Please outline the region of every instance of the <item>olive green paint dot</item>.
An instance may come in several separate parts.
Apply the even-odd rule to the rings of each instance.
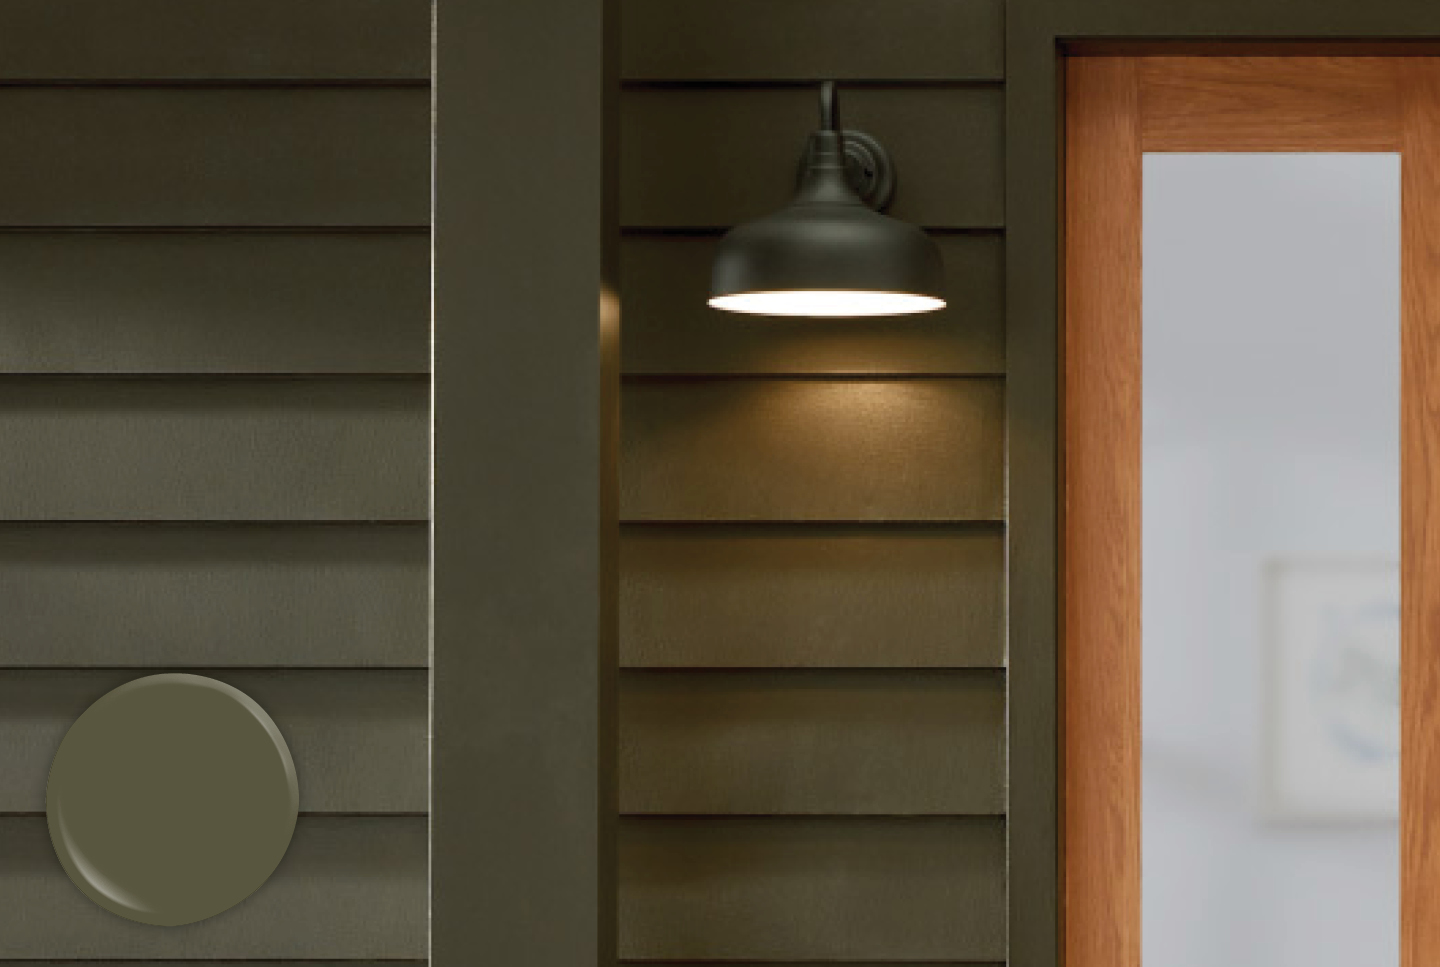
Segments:
[[[160,674],[131,681],[102,696],[74,722],[62,742],[50,770],[46,806],[51,842],[65,871],[82,892],[107,911],[147,924],[173,926],[209,918],[241,902],[266,881],[284,855],[294,831],[298,808],[298,786],[291,754],[273,721],[252,699],[226,683],[190,674]]]

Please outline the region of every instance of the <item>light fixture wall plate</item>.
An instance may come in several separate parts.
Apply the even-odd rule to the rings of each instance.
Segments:
[[[868,208],[882,212],[888,210],[896,190],[896,172],[888,152],[878,139],[865,132],[846,128],[842,133],[841,142],[846,168],[847,182]],[[798,192],[809,173],[810,155],[806,151],[797,162],[796,187]]]
[[[722,239],[713,264],[709,306],[726,311],[773,316],[840,317],[905,315],[944,308],[943,269],[938,247],[921,229],[880,213],[894,195],[895,167],[879,142],[864,133],[844,131],[839,123],[835,84],[826,81],[820,88],[821,129],[811,134],[802,163],[798,189],[790,204],[769,216],[734,228]]]

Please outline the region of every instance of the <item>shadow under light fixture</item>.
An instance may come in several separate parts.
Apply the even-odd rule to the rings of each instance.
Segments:
[[[821,130],[812,133],[802,162],[798,191],[788,206],[766,217],[734,228],[723,238],[713,264],[709,306],[726,311],[762,315],[812,317],[860,317],[902,315],[934,311],[947,305],[941,294],[943,271],[938,246],[918,227],[882,214],[892,197],[896,178],[888,155],[875,139],[861,132],[841,130],[834,82],[827,80],[820,87]]]

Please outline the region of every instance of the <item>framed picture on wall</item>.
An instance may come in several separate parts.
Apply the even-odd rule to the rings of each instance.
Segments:
[[[1279,821],[1397,821],[1399,810],[1400,715],[1399,711],[1400,577],[1395,561],[1276,561],[1269,570],[1267,588],[1270,623],[1265,702],[1267,726],[1264,784],[1268,814]]]

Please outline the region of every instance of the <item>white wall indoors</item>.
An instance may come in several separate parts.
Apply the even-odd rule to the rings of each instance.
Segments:
[[[1393,155],[1231,155],[1147,155],[1144,170],[1144,939],[1146,967],[1393,967],[1398,964],[1398,832],[1394,822],[1287,822],[1266,815],[1262,795],[1266,650],[1266,568],[1274,560],[1394,560],[1399,543],[1399,159]]]

